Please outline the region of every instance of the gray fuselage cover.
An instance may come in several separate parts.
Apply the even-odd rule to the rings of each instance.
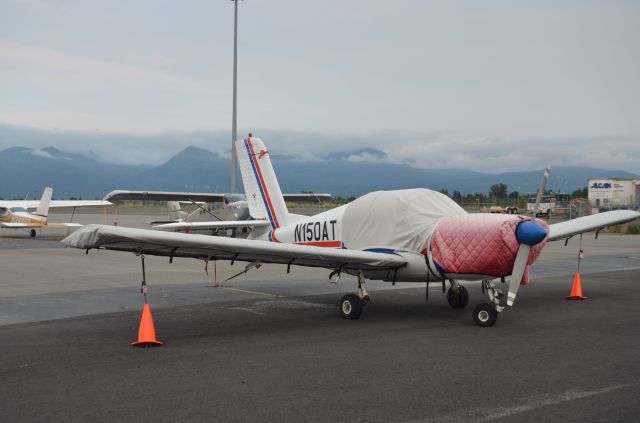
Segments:
[[[445,217],[466,214],[465,210],[447,196],[441,193],[427,189],[408,189],[402,190],[372,192],[359,198],[347,205],[343,218],[343,241],[346,248],[353,249],[387,248],[408,251],[420,251],[427,246],[432,232],[438,222]]]

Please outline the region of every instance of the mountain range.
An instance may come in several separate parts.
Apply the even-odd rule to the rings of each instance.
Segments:
[[[39,197],[45,185],[54,187],[54,198],[101,198],[110,191],[116,189],[209,192],[227,192],[229,188],[229,159],[197,147],[187,147],[161,165],[129,165],[108,163],[86,155],[65,152],[53,147],[38,149],[22,147],[11,147],[0,152],[1,197],[5,199]],[[283,192],[295,193],[305,191],[326,192],[345,197],[361,195],[369,191],[423,187],[437,190],[447,189],[451,192],[456,189],[464,193],[487,192],[492,184],[505,183],[510,191],[535,192],[543,170],[495,174],[459,169],[420,169],[404,164],[383,162],[384,152],[371,149],[341,152],[312,161],[302,161],[292,157],[275,155],[271,156]],[[557,167],[552,169],[547,187],[559,192],[568,192],[585,187],[589,178],[634,177],[638,176],[622,170],[615,171],[580,167]]]

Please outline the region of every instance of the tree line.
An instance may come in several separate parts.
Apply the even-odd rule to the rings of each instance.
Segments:
[[[488,193],[468,193],[463,195],[460,191],[456,189],[450,194],[447,189],[441,189],[440,192],[448,196],[461,205],[471,205],[475,204],[482,205],[490,204],[505,205],[517,205],[520,207],[526,207],[527,200],[530,194],[522,193],[515,191],[509,192],[507,184],[499,183],[491,186]],[[578,190],[574,190],[571,194],[571,198],[587,198],[588,193],[587,186]],[[545,190],[544,195],[554,194],[554,190]]]

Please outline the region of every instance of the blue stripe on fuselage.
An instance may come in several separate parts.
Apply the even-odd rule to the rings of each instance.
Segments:
[[[248,156],[253,169],[256,180],[262,196],[263,200],[272,228],[275,229],[274,221],[270,211],[266,197],[255,165],[254,163],[254,159],[250,150],[247,138],[244,141]]]

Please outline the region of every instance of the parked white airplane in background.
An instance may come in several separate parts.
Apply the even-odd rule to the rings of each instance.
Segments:
[[[112,204],[110,202],[101,200],[51,200],[53,189],[47,186],[40,201],[30,200],[12,200],[8,201],[0,200],[0,228],[17,229],[28,229],[31,237],[36,237],[36,228],[58,227],[80,227],[83,225],[76,223],[52,223],[48,222],[48,213],[50,208],[70,207],[101,206],[107,206]],[[28,211],[35,209],[34,213]]]
[[[115,201],[125,201],[129,200],[142,201],[167,201],[169,216],[169,221],[150,222],[157,229],[172,231],[191,231],[250,228],[269,225],[268,221],[263,220],[257,221],[252,219],[250,214],[247,200],[244,194],[237,194],[173,192],[150,191],[115,190],[105,195],[104,200]],[[302,193],[298,194],[283,194],[284,201],[304,203],[321,203],[332,199],[331,194],[323,193]],[[216,203],[222,203],[224,208],[230,209],[234,220],[222,220],[211,211]],[[196,213],[208,213],[214,217],[217,221],[191,221]],[[180,202],[195,204],[198,208],[190,214],[181,209]]]
[[[67,246],[84,249],[100,248],[132,252],[138,254],[196,258],[203,260],[225,260],[250,262],[245,269],[258,268],[263,263],[278,263],[287,265],[287,273],[291,265],[321,267],[331,269],[330,280],[343,272],[358,276],[358,294],[344,295],[339,306],[341,316],[350,319],[359,318],[363,306],[371,300],[366,288],[366,279],[400,282],[419,282],[428,284],[437,281],[450,284],[446,299],[453,308],[465,308],[468,302],[468,293],[458,280],[481,280],[491,302],[478,305],[473,312],[474,321],[481,326],[492,326],[503,308],[503,295],[494,282],[510,280],[506,305],[513,305],[520,284],[528,281],[528,268],[537,258],[546,242],[565,238],[638,218],[640,213],[632,211],[613,211],[548,225],[543,221],[517,215],[469,214],[446,195],[427,189],[415,189],[373,192],[343,206],[309,217],[289,213],[272,167],[268,152],[262,141],[250,135],[247,139],[237,141],[236,145],[250,216],[258,221],[266,222],[255,226],[247,239],[214,237],[99,225],[86,226],[63,240]]]

